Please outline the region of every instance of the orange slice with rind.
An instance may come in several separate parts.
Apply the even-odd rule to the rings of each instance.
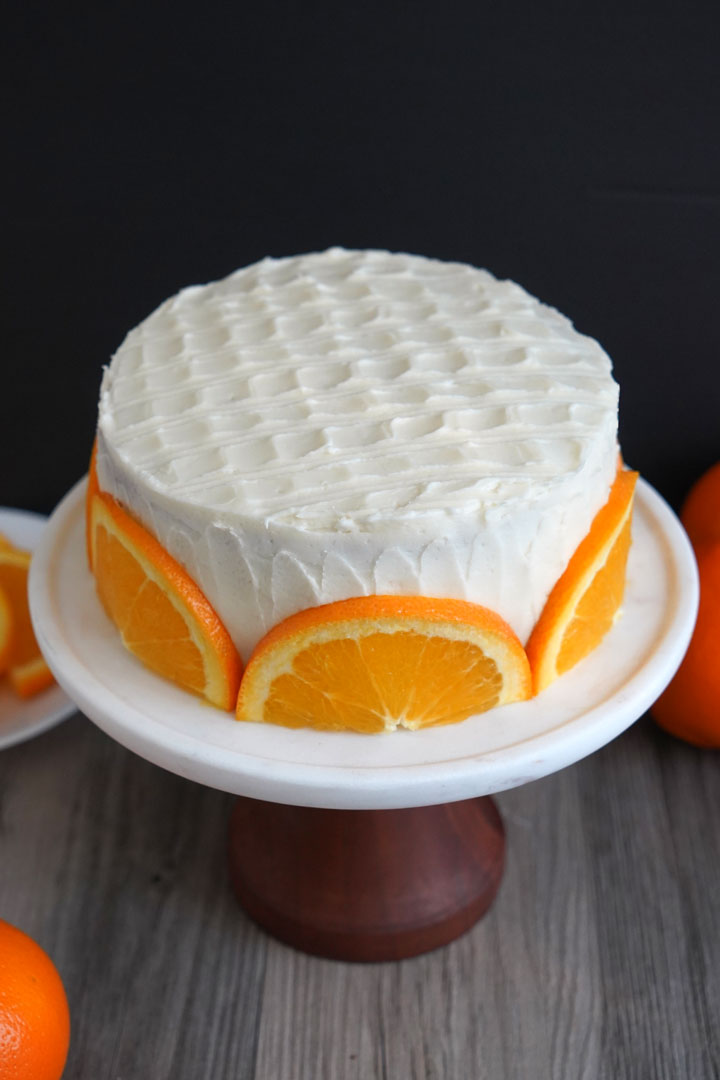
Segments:
[[[22,664],[15,665],[10,668],[9,675],[10,682],[14,690],[22,699],[27,699],[43,691],[53,684],[54,678],[44,658],[40,655]]]
[[[23,664],[41,655],[35,637],[30,616],[27,589],[28,574],[31,560],[30,552],[9,546],[0,550],[0,586],[11,608],[13,626],[7,663],[8,667]]]
[[[14,622],[12,608],[9,599],[5,590],[0,587],[0,674],[4,673],[10,661],[12,645]]]
[[[464,601],[411,596],[363,596],[304,610],[276,625],[256,647],[243,676],[237,706],[237,719],[326,731],[383,732],[402,727],[412,729],[454,723],[498,705],[526,699],[531,693],[531,676],[524,648],[508,624],[489,609]]]
[[[118,628],[125,647],[153,671],[223,709],[234,709],[242,668],[240,658],[226,629],[204,594],[184,569],[143,526],[138,523],[107,493],[95,492],[89,508],[91,552],[98,594],[108,615]]]
[[[631,526],[634,492],[638,476],[637,472],[619,469],[608,500],[595,517],[588,533],[578,547],[551,592],[526,646],[532,672],[535,693],[541,692],[558,677],[573,667],[597,646],[619,616],[625,587],[626,564],[631,540]]]

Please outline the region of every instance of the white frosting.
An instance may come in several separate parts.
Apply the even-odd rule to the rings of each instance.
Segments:
[[[599,345],[516,285],[469,266],[386,252],[333,249],[323,253],[263,261],[210,285],[182,290],[129,333],[104,374],[98,432],[98,482],[127,506],[186,568],[217,610],[245,658],[269,627],[298,609],[355,595],[393,593],[465,598],[493,608],[525,639],[560,573],[607,496],[616,469],[618,392],[609,359]]]

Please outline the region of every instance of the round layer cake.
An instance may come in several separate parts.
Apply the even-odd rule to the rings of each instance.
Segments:
[[[617,389],[608,357],[597,342],[577,332],[564,316],[535,299],[519,286],[467,265],[381,251],[335,250],[260,262],[213,284],[183,289],[129,333],[104,373],[99,410],[97,470],[99,485],[119,500],[185,568],[212,603],[245,660],[269,628],[297,610],[366,593],[464,598],[495,610],[525,642],[551,590],[609,493],[617,467]]]

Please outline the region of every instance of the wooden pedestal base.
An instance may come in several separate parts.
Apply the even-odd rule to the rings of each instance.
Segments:
[[[434,806],[392,810],[331,810],[281,805],[242,797],[237,800],[230,822],[229,857],[232,884],[240,901],[251,917],[274,936],[303,951],[335,959],[358,961],[396,960],[420,954],[450,942],[472,926],[490,907],[499,886],[504,864],[504,828],[493,799],[485,797]]]

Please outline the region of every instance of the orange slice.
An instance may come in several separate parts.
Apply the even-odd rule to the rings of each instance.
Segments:
[[[412,596],[364,596],[300,611],[273,628],[258,645],[248,664],[241,685],[237,709],[237,719],[321,730],[370,733],[454,723],[495,706],[528,698],[531,692],[530,670],[523,647],[509,626],[494,612],[469,602]]]
[[[631,471],[619,470],[607,502],[597,514],[588,533],[571,558],[567,567],[553,588],[527,644],[527,652],[533,674],[534,693],[542,691],[559,676],[572,668],[598,645],[618,616],[624,592],[626,564],[631,538],[631,521],[634,492],[638,474]]]
[[[10,602],[4,589],[0,588],[0,675],[6,670],[10,659],[12,645],[14,620]]]
[[[36,658],[10,668],[9,675],[11,684],[18,695],[23,698],[29,698],[46,689],[54,682],[54,678],[42,655]]]
[[[93,496],[90,509],[92,555],[98,594],[108,615],[118,628],[125,646],[152,670],[223,709],[232,709],[235,703],[242,669],[241,661],[231,639],[216,613],[202,592],[180,565],[145,528],[131,518],[111,496],[99,491]]]
[[[52,684],[53,678],[43,659],[36,641],[30,617],[27,590],[27,580],[31,557],[29,552],[7,545],[0,548],[0,671],[9,671],[11,683],[21,696],[29,697]],[[8,606],[10,631],[4,647],[2,642],[3,602]]]
[[[40,653],[33,630],[28,606],[27,581],[31,558],[31,553],[12,547],[0,549],[0,586],[6,597],[12,611],[13,628],[12,639],[7,662],[9,666],[25,663],[37,657]]]

